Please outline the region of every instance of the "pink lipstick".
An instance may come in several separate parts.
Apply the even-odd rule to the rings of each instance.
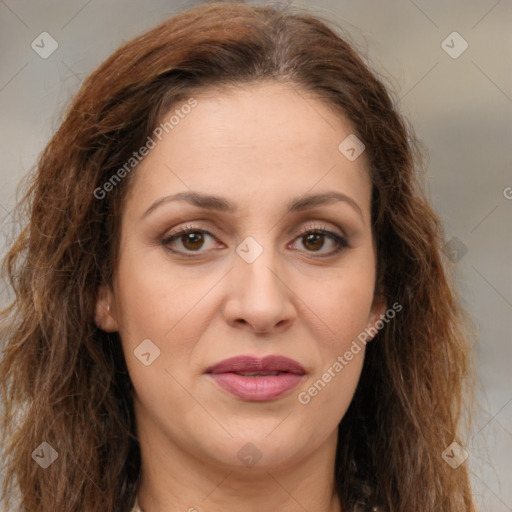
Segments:
[[[229,358],[210,367],[205,372],[222,388],[237,397],[247,401],[267,401],[274,400],[284,395],[299,384],[305,374],[305,370],[298,362],[284,356],[271,355],[261,358],[248,355]]]

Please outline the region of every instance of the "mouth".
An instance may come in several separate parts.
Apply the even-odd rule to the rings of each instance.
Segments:
[[[239,356],[222,361],[207,369],[205,373],[222,389],[232,395],[245,401],[252,401],[261,402],[275,400],[285,395],[298,385],[306,373],[303,367],[298,362],[283,356],[268,356],[262,359],[251,356]]]
[[[274,372],[227,372],[230,373],[247,377],[256,377],[256,378],[268,376],[276,376],[287,372],[281,372],[278,371]]]

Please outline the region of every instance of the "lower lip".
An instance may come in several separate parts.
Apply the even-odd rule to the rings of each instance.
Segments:
[[[232,373],[211,373],[209,374],[220,387],[234,395],[244,400],[251,401],[269,401],[279,398],[298,385],[304,375],[288,373],[281,373],[280,375],[259,377],[248,377]]]

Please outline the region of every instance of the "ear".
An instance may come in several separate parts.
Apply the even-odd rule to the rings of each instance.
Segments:
[[[118,324],[116,318],[117,317],[116,313],[114,296],[111,290],[103,285],[98,288],[97,297],[95,307],[95,314],[94,321],[97,327],[106,332],[118,332]]]
[[[367,341],[371,341],[377,333],[378,331],[376,328],[376,323],[384,318],[387,308],[387,303],[384,296],[379,294],[375,293],[367,324],[368,332],[370,332],[371,336]]]

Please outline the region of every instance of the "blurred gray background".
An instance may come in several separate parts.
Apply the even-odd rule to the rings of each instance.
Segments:
[[[464,441],[479,509],[488,512],[512,512],[512,347],[509,320],[512,316],[512,232],[510,228],[512,209],[512,0],[428,0],[358,0],[332,0],[305,2],[297,0],[292,4],[308,7],[342,25],[347,34],[399,98],[400,107],[429,151],[426,180],[433,204],[443,220],[446,232],[446,253],[456,265],[457,278],[466,308],[474,315],[480,336],[475,350],[479,373],[478,397],[484,407],[470,436]],[[81,81],[121,44],[180,11],[202,3],[198,1],[130,0],[5,0],[0,2],[0,259],[5,252],[14,221],[11,213],[16,201],[16,186],[31,167],[58,124],[64,107],[79,88]],[[11,297],[0,282],[0,308]]]

